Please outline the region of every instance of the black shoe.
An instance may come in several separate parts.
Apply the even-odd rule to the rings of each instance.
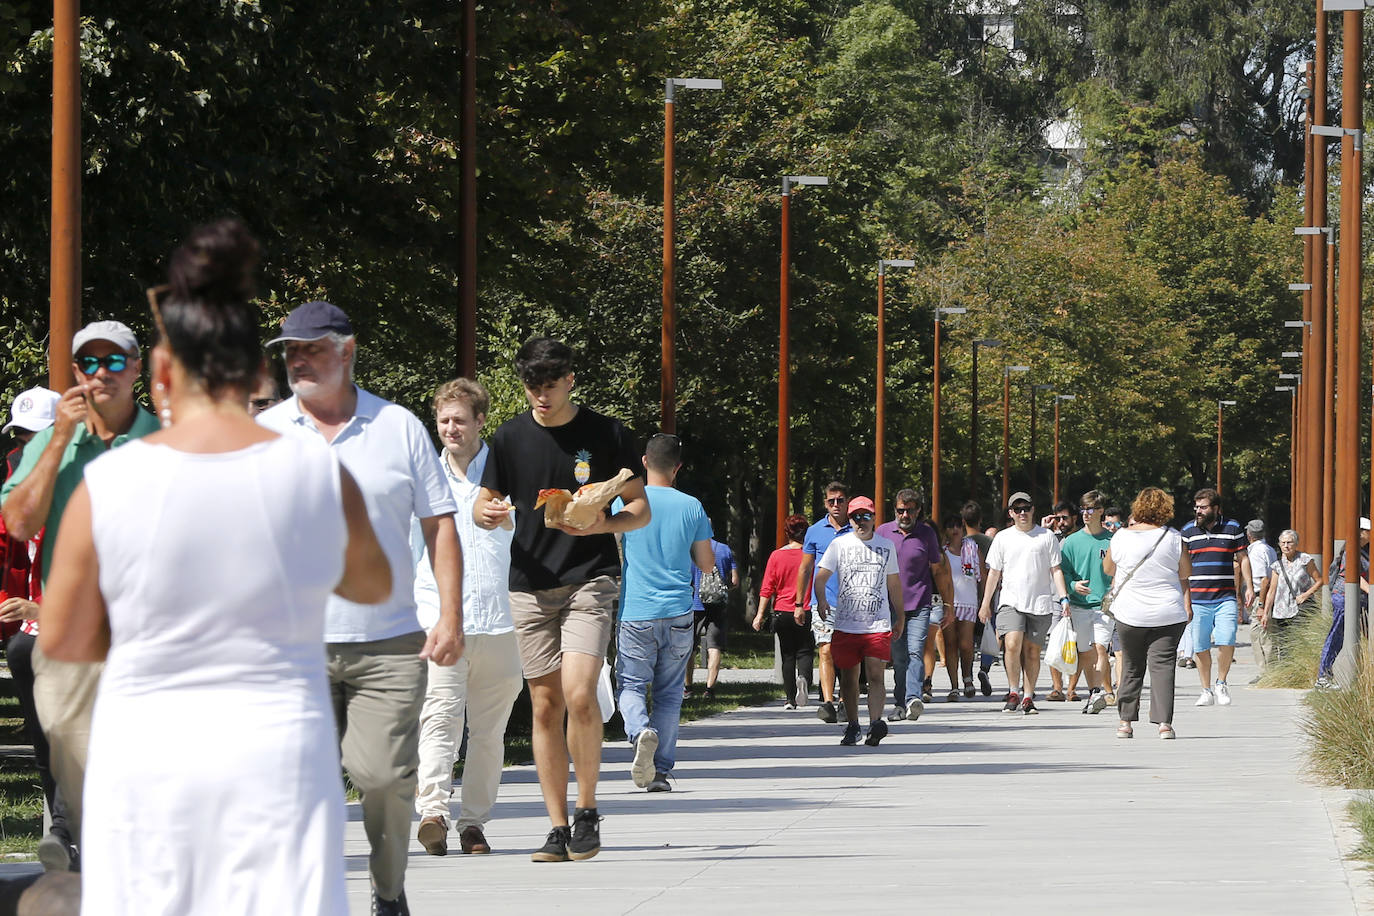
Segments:
[[[975,689],[971,680],[965,680],[963,688],[963,696],[966,698],[973,698],[975,695]]]
[[[404,890],[396,900],[384,900],[377,895],[374,887],[372,893],[371,916],[410,916]]]
[[[928,678],[924,680],[922,687],[922,698],[923,702],[928,703],[932,702],[933,698],[932,689],[932,680]]]
[[[575,808],[573,818],[572,835],[567,848],[567,855],[574,860],[584,860],[594,857],[600,851],[599,824],[601,819],[596,808]]]
[[[80,872],[80,860],[78,850],[65,835],[52,830],[37,844],[37,855],[46,872]]]
[[[831,724],[836,723],[838,719],[836,708],[833,702],[827,701],[820,704],[817,708],[817,717],[823,722]]]
[[[861,727],[857,721],[853,721],[848,723],[843,737],[839,743],[843,746],[856,746],[860,737]]]
[[[701,693],[701,699],[706,700],[711,700],[715,699],[715,694],[712,688],[707,687]]]
[[[533,862],[561,862],[568,861],[569,857],[568,847],[571,837],[571,832],[569,826],[556,826],[549,833],[544,845],[530,856]]]
[[[980,670],[978,677],[980,690],[983,696],[990,696],[992,691],[992,686],[988,672]]]
[[[890,732],[886,722],[881,719],[877,719],[871,722],[865,741],[865,745],[873,747],[878,746],[881,740]]]

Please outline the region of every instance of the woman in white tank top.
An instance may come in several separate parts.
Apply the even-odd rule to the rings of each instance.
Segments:
[[[258,247],[241,223],[224,221],[199,228],[173,256],[170,288],[151,294],[161,339],[152,352],[153,401],[167,428],[91,462],[63,520],[41,615],[40,649],[57,661],[107,661],[94,711],[84,796],[83,914],[346,913],[342,847],[344,799],[323,655],[323,608],[331,591],[360,602],[383,600],[390,592],[390,569],[371,529],[358,486],[324,446],[279,437],[258,426],[246,413],[247,398],[263,366],[250,284]]]

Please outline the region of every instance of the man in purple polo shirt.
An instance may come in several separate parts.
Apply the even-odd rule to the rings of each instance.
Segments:
[[[924,708],[921,696],[924,677],[924,652],[934,593],[937,586],[946,608],[953,608],[952,581],[935,529],[925,518],[925,494],[917,489],[903,488],[894,496],[896,519],[879,526],[876,533],[888,539],[896,546],[898,571],[903,601],[904,628],[894,628],[892,651],[895,709],[889,720],[918,719]]]

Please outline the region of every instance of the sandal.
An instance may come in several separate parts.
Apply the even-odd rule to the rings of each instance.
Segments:
[[[1064,694],[1061,691],[1056,689],[1051,692],[1047,697],[1047,701],[1054,702],[1065,702],[1066,698]]]
[[[1082,700],[1082,698],[1076,690],[1068,694],[1068,702],[1078,702]]]
[[[1130,725],[1125,725],[1119,726],[1116,733],[1116,738],[1126,739],[1133,738],[1133,731]]]
[[[1172,740],[1176,738],[1176,735],[1172,726],[1168,723],[1159,725],[1159,738],[1163,740]]]

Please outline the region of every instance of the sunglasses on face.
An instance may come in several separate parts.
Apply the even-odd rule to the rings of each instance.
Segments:
[[[861,523],[867,523],[872,521],[875,516],[871,513],[857,513],[849,517],[854,521]]]
[[[837,497],[835,498],[827,498],[824,502],[828,505],[840,505],[848,502],[848,497]]]
[[[1053,517],[1057,521],[1062,522],[1066,522],[1070,521],[1070,517],[1066,515],[1057,515]]]
[[[1032,507],[1028,505],[1023,506],[1012,506],[1010,511],[1016,514],[1023,514],[1031,512]]]
[[[1113,521],[1109,522],[1105,522],[1104,527],[1110,530],[1116,530],[1122,527],[1122,523],[1118,521]]]
[[[1080,513],[1086,515],[1091,514],[1099,510],[1099,507],[1083,507],[1080,509]]]
[[[916,510],[915,508],[907,507],[897,507],[894,511],[898,514],[915,514]]]
[[[94,375],[102,366],[110,371],[115,373],[122,372],[128,364],[129,358],[125,353],[115,353],[100,357],[87,355],[75,357],[74,361],[82,373],[86,375]]]

